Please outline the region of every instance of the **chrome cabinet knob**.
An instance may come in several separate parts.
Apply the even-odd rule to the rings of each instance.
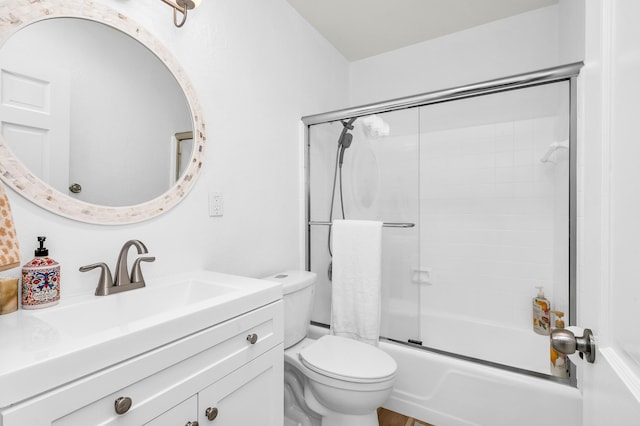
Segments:
[[[187,422],[185,426],[199,426],[199,425],[198,421],[191,421]]]
[[[589,363],[593,363],[595,361],[596,349],[592,331],[589,329],[585,329],[583,336],[577,337],[570,330],[558,328],[551,332],[551,336],[550,337],[553,348],[559,352],[565,354],[572,354],[578,351],[581,357],[586,357],[586,359]]]
[[[258,339],[258,335],[256,334],[249,334],[246,339],[246,340],[252,344],[254,344],[256,343]]]
[[[115,412],[119,415],[125,414],[131,408],[132,404],[132,399],[128,397],[120,397],[115,400],[114,406],[115,408]]]
[[[211,421],[215,420],[218,414],[218,409],[215,407],[210,407],[206,409],[205,414],[205,415],[209,421]]]

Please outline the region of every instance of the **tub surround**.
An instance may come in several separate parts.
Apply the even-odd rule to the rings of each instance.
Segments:
[[[382,407],[436,425],[459,426],[534,426],[539,424],[541,418],[532,414],[544,407],[543,418],[554,419],[555,424],[570,426],[582,426],[582,398],[579,390],[571,386],[454,358],[382,340],[379,347],[394,358],[398,365],[396,382],[390,397]],[[316,339],[327,333],[327,329],[311,325],[309,336]]]

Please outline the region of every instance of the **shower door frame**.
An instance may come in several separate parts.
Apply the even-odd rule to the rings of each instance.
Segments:
[[[369,115],[412,108],[532,87],[560,82],[568,82],[569,86],[569,294],[569,310],[568,325],[575,325],[577,313],[577,224],[577,128],[578,76],[584,64],[582,61],[559,66],[446,89],[323,113],[305,116],[301,118],[304,128],[304,138],[305,220],[306,230],[304,234],[305,264],[307,270],[311,270],[311,229],[314,225],[310,217],[311,206],[310,177],[310,126],[325,123]],[[388,340],[409,345],[455,357],[494,366],[505,369],[557,381],[566,382],[566,379],[557,379],[556,377],[469,357],[459,354],[454,354],[423,346],[388,338]],[[573,365],[569,384],[576,386],[575,367]]]

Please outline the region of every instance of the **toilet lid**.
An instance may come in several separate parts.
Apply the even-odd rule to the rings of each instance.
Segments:
[[[302,349],[299,355],[301,362],[308,368],[322,375],[350,382],[378,382],[393,377],[397,369],[397,365],[394,359],[382,350],[371,345],[355,340],[337,336],[328,335],[322,337],[312,344]]]

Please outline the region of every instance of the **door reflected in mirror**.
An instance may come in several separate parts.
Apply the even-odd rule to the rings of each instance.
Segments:
[[[193,116],[183,90],[165,64],[145,46],[130,36],[114,28],[95,21],[76,18],[57,17],[36,22],[23,28],[11,36],[0,49],[1,88],[0,130],[10,149],[33,174],[63,194],[88,203],[105,206],[128,206],[141,204],[160,196],[175,185],[191,156],[193,130]]]

